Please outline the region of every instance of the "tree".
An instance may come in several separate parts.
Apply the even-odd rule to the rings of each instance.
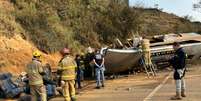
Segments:
[[[185,15],[183,18],[186,20],[192,21],[193,19],[193,17],[189,15]]]
[[[194,10],[199,11],[197,12],[201,12],[201,0],[198,0],[200,1],[194,4],[193,5]]]

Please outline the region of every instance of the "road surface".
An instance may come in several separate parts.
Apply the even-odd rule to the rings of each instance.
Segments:
[[[171,101],[170,98],[171,97],[175,94],[175,88],[174,81],[172,78],[172,74],[170,70],[166,70],[158,73],[158,76],[154,78],[148,78],[143,74],[134,75],[130,75],[127,77],[123,77],[118,79],[112,80],[108,80],[106,83],[106,87],[101,89],[95,89],[95,84],[90,85],[79,93],[77,97],[78,97],[78,101]],[[201,98],[201,67],[199,66],[194,66],[189,68],[188,69],[188,73],[187,71],[185,80],[186,78],[187,93],[187,97],[182,100],[183,101],[199,101]],[[55,98],[50,101],[63,101],[63,98],[59,97]]]
[[[174,81],[172,77],[172,71],[170,70],[165,70],[158,72],[157,76],[153,78],[147,78],[145,74],[143,73],[135,75],[130,75],[126,77],[122,77],[117,79],[109,80],[106,81],[106,87],[101,89],[95,89],[95,83],[94,81],[90,82],[88,86],[81,90],[77,96],[78,97],[78,101],[171,101],[170,98],[171,97],[175,94],[175,86]],[[186,74],[185,81],[186,79],[187,93],[187,97],[182,99],[182,101],[200,101],[201,97],[201,66],[190,66]],[[53,98],[49,101],[64,101],[64,100],[60,95],[59,97]],[[14,100],[0,100],[1,101],[16,101]]]

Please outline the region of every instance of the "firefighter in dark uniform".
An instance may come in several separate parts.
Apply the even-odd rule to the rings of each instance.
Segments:
[[[185,60],[187,55],[186,54],[183,49],[184,48],[181,48],[179,43],[177,42],[176,41],[173,45],[174,51],[175,49],[175,54],[173,58],[170,59],[170,63],[173,67],[174,68],[174,72],[173,76],[176,84],[176,96],[175,96],[170,99],[175,100],[180,100],[183,98],[181,97],[186,97],[185,92],[185,83],[184,78],[186,69],[185,67],[186,63]]]

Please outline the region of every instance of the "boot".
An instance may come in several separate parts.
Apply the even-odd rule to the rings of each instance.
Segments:
[[[182,100],[181,95],[181,93],[180,92],[176,92],[176,96],[172,97],[171,100]]]
[[[96,89],[100,89],[100,86],[97,86]]]
[[[77,101],[76,97],[71,97],[71,101]]]
[[[186,97],[185,90],[182,90],[181,92],[181,96],[184,97]]]

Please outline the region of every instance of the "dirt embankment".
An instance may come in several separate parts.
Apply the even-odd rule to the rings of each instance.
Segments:
[[[32,52],[37,49],[31,42],[24,39],[25,38],[21,36],[21,33],[23,33],[26,31],[23,31],[21,26],[15,21],[15,18],[11,12],[14,12],[15,9],[13,4],[8,0],[0,0],[0,72],[10,72],[13,74],[17,74],[23,71],[29,61],[31,61],[32,57]],[[46,55],[48,54],[43,54],[42,60],[44,65],[46,62],[47,64],[47,62],[51,64],[51,66],[56,67],[57,63],[57,60],[58,62],[60,57],[57,52],[56,54]]]
[[[27,41],[23,40],[21,36],[19,35],[15,35],[15,36],[11,38],[3,37],[5,36],[0,36],[0,68],[0,72],[10,72],[14,74],[17,74],[23,71],[26,66],[27,63],[31,61],[32,56],[32,52],[35,50],[38,50],[34,47],[35,46]],[[57,63],[58,62],[60,57],[58,53],[49,55],[45,54],[44,53],[42,58],[43,64],[48,63],[46,62],[50,63],[52,67],[56,67]]]

